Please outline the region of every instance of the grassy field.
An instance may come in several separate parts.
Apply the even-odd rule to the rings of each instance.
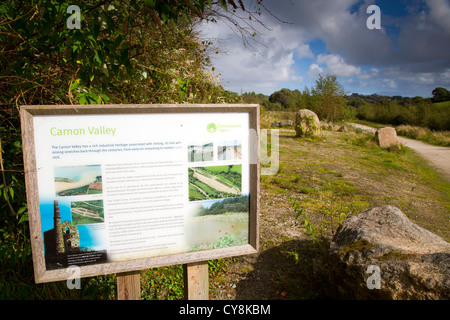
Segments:
[[[202,170],[215,176],[223,181],[227,184],[230,184],[238,188],[241,188],[241,184],[242,166],[240,165],[231,165],[227,166],[217,166],[205,167],[201,168]]]
[[[297,210],[309,214],[309,219],[325,220],[322,226],[330,232],[334,231],[339,223],[349,215],[376,205],[390,204],[398,207],[415,222],[449,240],[450,187],[449,183],[425,163],[423,159],[407,148],[394,152],[382,150],[377,146],[370,134],[352,131],[348,133],[332,132],[324,132],[321,138],[312,141],[294,138],[294,131],[286,131],[280,139],[280,169],[276,176],[262,176],[261,182],[267,191],[269,197],[279,194],[288,194],[292,202],[297,204]]]
[[[402,136],[413,139],[419,140],[429,144],[440,146],[450,147],[450,131],[433,131],[428,128],[408,125],[400,125],[398,126],[392,126],[396,129],[397,135]],[[353,122],[373,127],[374,128],[380,128],[393,125],[382,124],[368,121],[360,120],[354,120]]]
[[[448,107],[450,107],[450,101],[446,101],[437,103],[434,104],[440,107],[445,107],[443,106]]]
[[[208,171],[214,173],[227,172],[229,169],[230,171],[231,172],[235,172],[241,174],[241,165],[232,165],[231,167],[227,165],[225,166],[217,166],[205,167],[206,171]]]

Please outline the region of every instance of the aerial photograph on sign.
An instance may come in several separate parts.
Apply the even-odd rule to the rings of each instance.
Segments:
[[[242,182],[241,165],[223,165],[225,166],[193,167],[188,169],[189,181],[189,200],[192,201],[218,199],[240,196],[241,194],[241,186]]]
[[[92,200],[90,201],[80,201],[72,202],[71,205],[72,220],[74,224],[79,225],[83,224],[104,223],[104,217],[103,200]]]
[[[55,190],[56,196],[73,196],[77,195],[102,194],[102,180],[101,165],[83,165],[85,166],[63,167],[54,167],[54,174]]]

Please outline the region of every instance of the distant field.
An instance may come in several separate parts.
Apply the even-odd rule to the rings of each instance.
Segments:
[[[220,166],[204,167],[205,171],[208,171],[214,173],[227,172],[229,168],[228,164],[224,166]],[[233,165],[230,170],[230,172],[235,172],[241,174],[241,165]]]
[[[447,101],[443,102],[435,103],[434,105],[441,107],[450,107],[450,101]]]

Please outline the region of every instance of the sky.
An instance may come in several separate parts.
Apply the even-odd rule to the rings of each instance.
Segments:
[[[352,93],[412,97],[431,97],[433,88],[440,87],[450,89],[450,0],[290,0],[265,0],[263,4],[269,12],[262,10],[261,15],[256,16],[264,25],[259,24],[255,19],[248,21],[257,32],[251,47],[246,46],[236,29],[230,28],[230,23],[223,19],[215,23],[203,23],[200,28],[203,39],[212,41],[218,48],[218,54],[213,54],[212,61],[215,74],[219,76],[225,89],[239,93],[246,92],[262,93],[268,95],[283,88],[302,90],[306,87],[312,88],[319,75],[333,74],[344,87],[348,95]],[[375,22],[375,12],[366,10],[371,4],[380,8],[380,29],[367,27]],[[256,0],[248,0],[243,2],[251,11]]]

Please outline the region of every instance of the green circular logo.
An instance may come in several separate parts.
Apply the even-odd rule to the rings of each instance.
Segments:
[[[216,124],[212,123],[211,123],[207,125],[207,131],[210,133],[215,133],[217,129],[217,128]]]

